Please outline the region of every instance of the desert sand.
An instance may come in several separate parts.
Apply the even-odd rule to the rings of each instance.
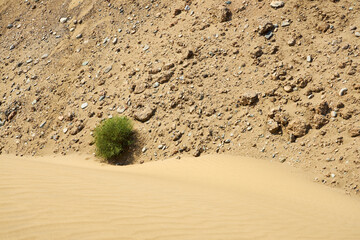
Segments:
[[[0,0],[0,154],[39,156],[51,154],[67,155],[76,153],[91,154],[95,152],[93,130],[101,121],[119,115],[134,120],[137,138],[133,159],[134,163],[157,161],[175,157],[199,156],[219,153],[252,157],[258,159],[270,159],[312,172],[321,184],[341,189],[348,194],[360,196],[360,44],[360,1],[348,0],[279,1],[171,0],[50,0],[46,1]]]
[[[30,157],[22,158],[3,154],[0,158],[0,239],[7,240],[34,239],[38,240],[107,239],[208,239],[360,239],[360,203],[357,198],[345,195],[338,190],[322,186],[313,182],[311,176],[289,166],[251,158],[222,155],[204,156],[197,158],[172,159],[129,166],[111,166],[99,163],[87,155],[75,155],[63,157]]]

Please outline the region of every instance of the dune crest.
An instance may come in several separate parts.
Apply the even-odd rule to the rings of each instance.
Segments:
[[[66,157],[28,158],[20,158],[12,156],[0,156],[0,239],[52,239],[56,240],[83,239],[245,239],[360,239],[360,202],[335,190],[318,185],[294,169],[288,170],[286,166],[249,158],[228,156],[207,156],[195,159],[172,160],[152,162],[140,165],[122,167],[108,166],[75,155]]]

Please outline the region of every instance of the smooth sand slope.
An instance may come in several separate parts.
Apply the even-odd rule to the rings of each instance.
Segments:
[[[84,157],[74,156],[62,158],[19,158],[11,156],[0,156],[0,240],[32,239],[37,240],[63,240],[112,239],[122,240],[133,239],[179,239],[183,240],[198,239],[354,239],[360,239],[360,201],[328,188],[312,182],[309,178],[293,169],[286,166],[259,160],[228,156],[207,156],[195,159],[194,158],[153,162],[141,165],[123,167],[102,165]]]

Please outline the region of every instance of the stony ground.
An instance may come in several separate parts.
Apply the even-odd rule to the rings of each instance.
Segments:
[[[360,187],[360,84],[359,80],[360,2],[347,0],[230,1],[206,0],[169,1],[165,0],[138,1],[88,0],[44,0],[0,1],[0,153],[14,153],[18,155],[68,154],[74,152],[94,153],[92,131],[101,120],[117,115],[126,115],[135,120],[137,143],[132,154],[127,157],[139,162],[161,160],[174,156],[226,153],[261,157],[304,168],[315,174],[315,180],[327,185],[342,187],[349,194],[358,194]]]

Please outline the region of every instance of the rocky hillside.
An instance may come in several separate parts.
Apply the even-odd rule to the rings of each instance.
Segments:
[[[360,2],[347,0],[229,1],[118,0],[18,0],[8,1],[0,0],[0,152],[20,155],[67,154],[78,151],[86,153],[94,153],[92,130],[103,119],[118,115],[126,115],[135,120],[137,145],[129,158],[137,162],[161,160],[174,156],[222,153],[247,155],[266,158],[307,169],[315,175],[315,180],[327,185],[343,187],[347,193],[357,194],[360,187],[360,103],[359,59],[360,29]]]

